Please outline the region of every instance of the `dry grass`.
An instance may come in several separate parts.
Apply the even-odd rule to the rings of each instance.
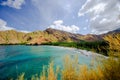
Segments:
[[[108,41],[109,45],[110,49],[109,47],[110,50],[109,51],[110,55],[108,59],[103,62],[104,69],[103,70],[104,78],[107,80],[119,80],[120,78],[120,34],[115,34],[117,35],[112,34],[114,35],[109,35],[104,38],[104,39]]]
[[[59,69],[59,67],[55,67],[57,68],[54,70],[54,66],[53,62],[51,62],[48,67],[47,72],[44,66],[43,69],[43,70],[40,76],[32,76],[31,80],[57,80]]]
[[[114,35],[109,35],[103,38],[107,41],[108,41],[109,45],[109,50],[110,48],[109,52],[110,50],[109,55],[112,56],[120,56],[120,34],[112,34]]]
[[[91,68],[87,68],[89,67],[86,65],[81,65],[77,63],[79,63],[78,60],[78,56],[73,57],[75,58],[70,58],[70,56],[66,56],[64,61],[65,61],[64,69],[62,71],[62,80],[103,80],[102,77],[103,79],[102,68],[98,66],[96,68],[92,66]],[[95,65],[93,62],[92,65]]]
[[[18,77],[16,80],[25,80],[24,75],[26,74],[24,73],[23,73],[19,76]]]
[[[120,57],[116,59],[112,57],[109,58],[102,63],[103,66],[102,73],[104,75],[104,79],[107,80],[119,80],[120,78]]]
[[[76,56],[75,55],[75,59],[69,58],[71,57],[67,55],[64,60],[64,66],[63,64],[64,69],[62,71],[62,80],[77,80],[78,75],[78,71],[77,70],[79,67],[78,61],[78,57]]]

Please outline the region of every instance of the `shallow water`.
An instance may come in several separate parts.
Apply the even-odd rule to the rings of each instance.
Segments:
[[[55,65],[59,65],[62,66],[63,62],[63,60],[64,56],[68,54],[72,56],[76,55],[76,53],[79,57],[79,64],[85,64],[90,65],[92,58],[93,57],[87,56],[86,56],[80,53],[79,50],[72,48],[61,47],[53,46],[32,46],[16,45],[12,45],[8,46],[0,46],[0,80],[4,80],[14,78],[19,75],[23,72],[25,72],[25,77],[27,78],[31,78],[29,77],[37,73],[40,73],[44,64],[45,65],[47,66],[50,62],[51,60],[55,62],[54,63]]]

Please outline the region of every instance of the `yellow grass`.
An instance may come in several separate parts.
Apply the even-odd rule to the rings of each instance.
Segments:
[[[109,45],[110,53],[109,51],[110,56],[118,56],[119,55],[120,57],[120,34],[112,34],[114,35],[109,35],[103,38],[107,41],[108,41]]]
[[[53,65],[54,67],[54,63],[52,62],[51,62],[48,67],[47,72],[46,71],[44,66],[43,69],[43,70],[40,76],[35,76],[37,77],[33,76],[32,76],[31,80],[57,80],[59,69],[59,67],[56,67],[55,71]]]
[[[19,76],[18,77],[16,80],[25,80],[24,75],[26,74],[23,73]]]

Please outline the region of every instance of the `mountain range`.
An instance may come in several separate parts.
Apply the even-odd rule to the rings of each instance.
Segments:
[[[79,34],[75,34],[64,31],[54,29],[50,28],[47,29],[43,31],[37,31],[29,33],[25,33],[16,31],[14,30],[0,31],[0,44],[38,44],[52,42],[79,42],[84,40],[85,41],[90,41],[88,42],[94,41],[103,40],[103,37],[109,34],[118,33],[120,32],[120,30],[117,30],[111,31],[105,34],[97,35],[91,34],[83,35]]]

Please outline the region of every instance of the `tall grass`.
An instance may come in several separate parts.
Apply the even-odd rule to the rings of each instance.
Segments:
[[[107,42],[108,40],[109,46],[109,58],[106,60],[104,60],[103,65],[104,68],[103,69],[104,78],[107,80],[119,80],[120,78],[120,34],[112,34],[114,35],[109,35],[104,38]]]
[[[112,36],[113,35],[106,36],[104,39],[108,41],[109,45],[109,52],[110,54],[114,54],[115,55],[110,55],[108,58],[102,59],[102,61],[95,67],[95,64],[92,64],[94,67],[90,67],[90,68],[86,65],[80,65],[78,60],[78,56],[73,57],[71,58],[70,56],[66,56],[64,60],[64,62],[63,69],[59,69],[58,66],[55,70],[54,67],[53,62],[49,64],[47,71],[46,71],[44,67],[43,66],[43,70],[40,76],[38,77],[34,77],[34,76],[30,79],[33,80],[58,80],[58,73],[59,75],[60,73],[60,77],[59,79],[62,80],[120,80],[120,55],[119,57],[120,51],[120,34],[119,34]],[[24,78],[24,74],[23,74],[19,76],[17,80],[25,80]],[[117,57],[113,56],[116,55]]]
[[[103,38],[107,41],[108,41],[109,45],[109,55],[114,56],[120,56],[120,34],[112,34],[114,35],[109,35]]]
[[[38,75],[36,76],[33,75],[31,78],[31,80],[57,80],[58,77],[59,67],[56,67],[56,69],[54,69],[54,63],[52,61],[49,65],[47,71],[44,65],[43,68],[41,75],[39,77]]]
[[[24,78],[25,73],[23,73],[19,76],[18,77],[16,80],[25,80],[25,76]]]

